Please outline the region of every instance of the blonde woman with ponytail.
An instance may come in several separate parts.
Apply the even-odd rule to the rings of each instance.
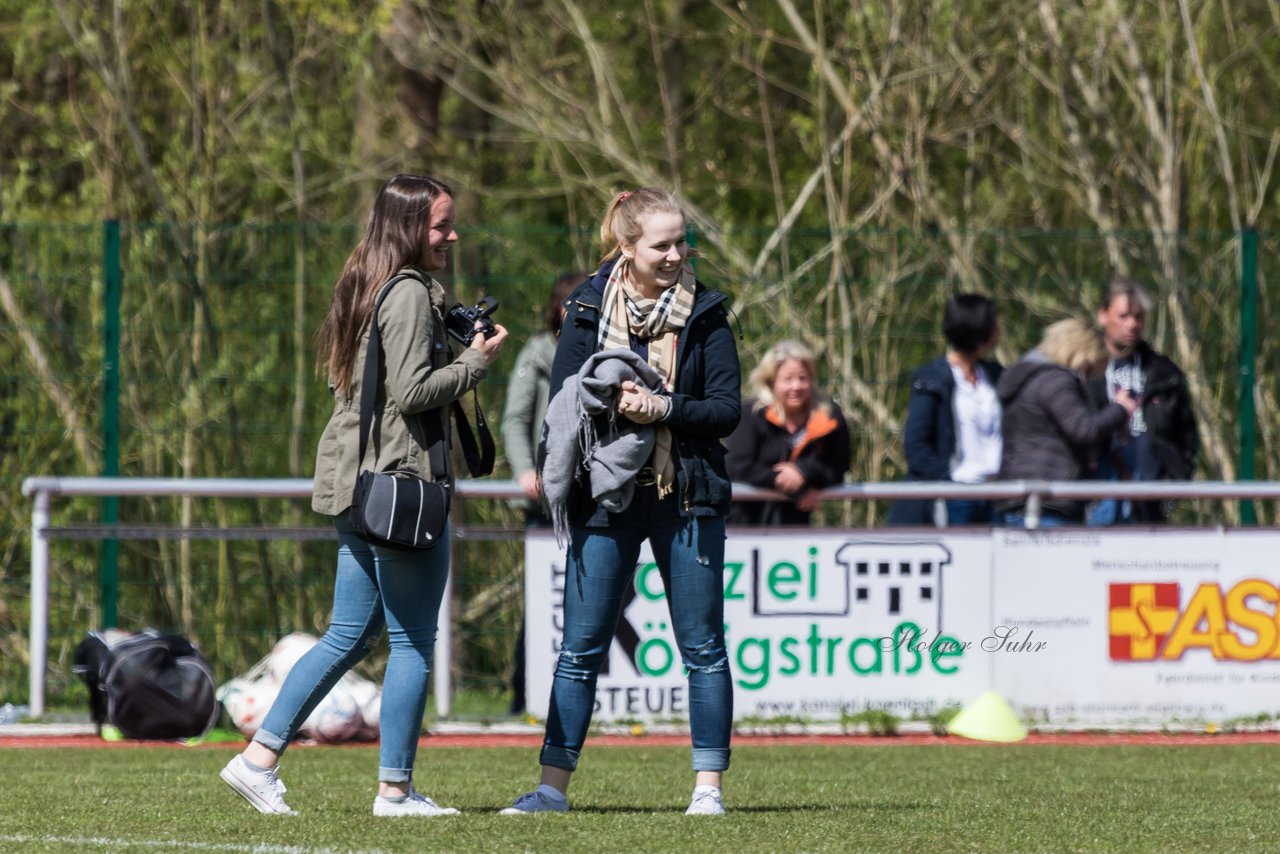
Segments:
[[[721,441],[735,429],[740,416],[740,375],[736,347],[724,304],[726,297],[697,281],[689,262],[685,219],[672,195],[660,189],[645,188],[618,194],[609,204],[600,229],[605,252],[599,271],[569,297],[552,370],[553,395],[570,395],[581,370],[589,370],[598,354],[622,353],[656,370],[661,387],[655,391],[625,379],[617,386],[615,411],[597,416],[587,431],[603,437],[621,420],[656,428],[652,454],[635,479],[631,501],[614,513],[597,503],[580,470],[557,469],[549,453],[540,471],[552,518],[566,520],[568,539],[561,652],[555,671],[541,759],[541,783],[502,812],[511,815],[568,811],[567,790],[591,721],[599,672],[605,662],[643,542],[648,539],[665,588],[676,642],[687,673],[694,787],[688,815],[723,814],[722,777],[729,764],[732,715],[732,685],[724,631],[723,592],[725,517],[731,501]],[[553,397],[548,416],[559,407]]]

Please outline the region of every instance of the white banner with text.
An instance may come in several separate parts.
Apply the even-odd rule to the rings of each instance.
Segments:
[[[992,687],[1022,714],[1045,723],[1115,725],[1212,722],[1276,712],[1273,687],[1280,682],[1279,574],[1269,569],[1267,554],[1280,555],[1280,532],[1132,528],[1023,531],[1002,529],[929,533],[889,531],[729,532],[724,573],[725,618],[736,718],[830,720],[875,708],[906,719],[923,717],[948,705],[965,703]],[[661,576],[646,546],[627,592],[607,665],[598,682],[596,720],[688,719],[687,681],[673,635]],[[530,713],[545,717],[562,630],[565,556],[549,533],[531,532],[526,539],[527,700]]]

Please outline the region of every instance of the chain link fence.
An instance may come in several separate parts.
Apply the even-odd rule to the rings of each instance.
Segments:
[[[359,236],[355,225],[191,226],[104,223],[90,226],[0,225],[0,622],[0,700],[19,702],[26,696],[30,507],[18,490],[23,478],[35,474],[155,477],[305,477],[332,402],[315,367],[314,339],[342,263]],[[957,233],[882,231],[780,233],[762,230],[693,235],[700,279],[732,296],[744,376],[767,347],[782,336],[803,339],[819,353],[823,385],[845,409],[853,436],[853,481],[895,480],[904,472],[900,438],[910,371],[942,352],[941,307],[952,292],[977,289],[998,301],[1004,332],[997,356],[1007,364],[1036,343],[1044,326],[1069,314],[1092,316],[1103,285],[1115,270],[1135,276],[1157,297],[1146,337],[1188,371],[1202,425],[1201,477],[1277,479],[1277,382],[1265,367],[1275,362],[1269,326],[1280,305],[1267,285],[1280,255],[1280,234],[1178,234],[1017,231]],[[131,539],[109,544],[87,539],[53,543],[48,686],[50,706],[79,706],[84,694],[70,672],[72,652],[85,631],[113,616],[122,629],[149,626],[183,632],[201,645],[221,680],[248,669],[283,633],[324,629],[332,595],[333,546],[326,540]],[[522,607],[522,508],[505,501],[459,501],[456,524],[473,533],[455,544],[455,712],[503,710]],[[445,281],[453,299],[467,303],[491,293],[513,338],[478,395],[496,431],[511,366],[522,342],[536,332],[555,276],[595,265],[595,233],[549,228],[463,230]],[[108,522],[155,526],[304,527],[324,524],[299,500],[125,498],[55,502],[53,526]],[[824,505],[820,521],[844,527],[882,522],[883,504]],[[1233,505],[1187,505],[1180,512],[1185,523],[1236,523]],[[1262,507],[1259,522],[1275,523],[1275,508]],[[365,665],[376,676],[384,648]]]

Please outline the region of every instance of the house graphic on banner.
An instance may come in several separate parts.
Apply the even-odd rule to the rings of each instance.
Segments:
[[[823,561],[815,549],[810,549],[808,566],[791,561],[773,561],[759,548],[751,550],[752,615],[760,617],[842,617],[858,627],[891,627],[906,621],[940,633],[943,629],[944,575],[953,558],[947,546],[935,540],[911,541],[850,540],[834,548],[833,563]]]

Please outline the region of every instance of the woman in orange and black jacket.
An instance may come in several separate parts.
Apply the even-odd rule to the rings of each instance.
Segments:
[[[744,402],[742,420],[726,442],[726,465],[732,480],[784,493],[791,499],[783,502],[738,501],[733,506],[728,520],[731,525],[808,525],[818,490],[841,483],[850,465],[850,438],[845,419],[838,406],[815,388],[816,373],[813,353],[797,341],[781,341],[769,349],[749,378],[755,396]]]

